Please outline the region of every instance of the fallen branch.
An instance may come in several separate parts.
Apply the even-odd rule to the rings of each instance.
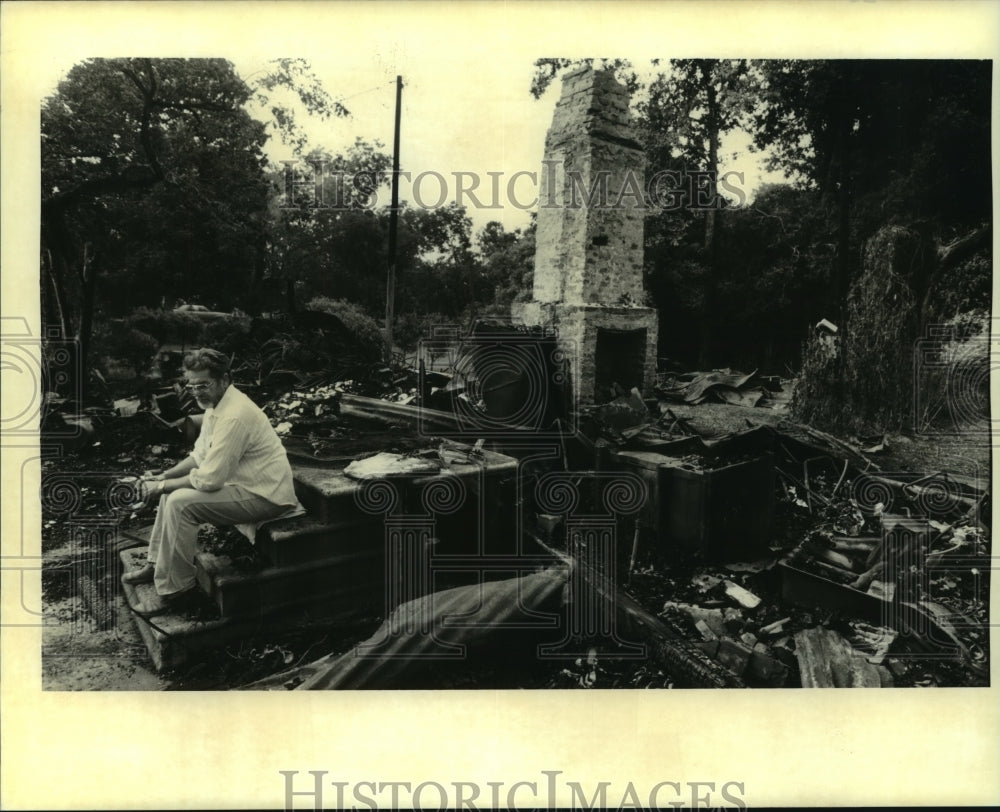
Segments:
[[[847,443],[827,433],[803,424],[791,424],[795,425],[810,436],[827,444],[841,450],[851,458],[859,461],[865,466],[865,470],[873,469],[877,471],[881,470],[879,466],[866,457],[858,450],[854,448]]]
[[[870,587],[872,582],[880,576],[884,570],[884,563],[879,561],[868,569],[853,582],[851,584],[852,587],[859,590],[865,591]]]
[[[883,476],[868,474],[869,478],[874,482],[884,484],[898,491],[903,495],[911,499],[925,496],[934,503],[941,499],[942,493],[941,489],[930,488],[914,483],[906,483]],[[986,493],[976,498],[966,497],[959,494],[946,494],[949,499],[968,510],[976,509],[981,504]],[[931,477],[923,477],[924,481]]]
[[[842,483],[847,472],[849,466],[849,462],[845,458],[843,469],[837,482],[831,494],[831,499],[836,497],[837,492],[839,488]]]
[[[818,493],[811,490],[800,480],[783,469],[776,468],[777,473],[791,482],[805,492],[821,501],[824,505],[829,506],[832,504],[831,500]]]

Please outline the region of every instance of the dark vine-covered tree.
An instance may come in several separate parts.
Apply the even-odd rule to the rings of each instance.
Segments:
[[[249,289],[264,262],[267,193],[263,147],[266,138],[265,123],[252,117],[247,108],[283,74],[294,87],[305,70],[298,60],[271,66],[253,86],[244,81],[226,59],[89,59],[72,68],[53,95],[44,100],[41,113],[41,225],[43,317],[77,340],[78,369],[86,371],[95,312],[113,314],[139,304],[159,304],[166,296],[204,300],[209,306],[230,307]],[[313,93],[308,99],[320,111],[330,101]],[[278,127],[294,132],[294,121],[281,120]]]
[[[784,169],[821,193],[821,202],[835,228],[838,261],[830,297],[842,308],[861,265],[861,246],[886,225],[917,228],[932,246],[927,258],[939,255],[945,264],[931,263],[918,284],[922,303],[940,280],[940,274],[960,258],[952,244],[962,240],[961,255],[986,243],[991,216],[992,194],[990,169],[991,63],[983,60],[777,60],[755,63],[764,78],[764,103],[757,109],[753,131],[758,145],[770,151],[772,166]]]

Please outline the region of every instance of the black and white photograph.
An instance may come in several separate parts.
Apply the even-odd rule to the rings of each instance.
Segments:
[[[167,807],[675,807],[955,801],[989,798],[997,717],[991,648],[993,377],[999,347],[993,311],[995,38],[989,7],[957,3],[950,50],[931,35],[947,25],[932,3],[910,39],[887,32],[886,4],[817,3],[809,47],[791,48],[777,34],[786,4],[768,4],[771,40],[708,39],[698,20],[744,19],[745,3],[628,5],[585,4],[563,43],[548,30],[567,23],[566,5],[477,7],[475,24],[439,4],[134,4],[101,4],[110,25],[94,45],[38,23],[45,7],[82,15],[84,4],[39,4],[34,16],[5,2],[2,13],[39,46],[29,59],[7,37],[2,56],[31,70],[23,92],[7,69],[4,113],[17,116],[18,161],[4,143],[4,294],[3,381],[5,660],[57,730],[62,707],[122,715],[87,757],[134,747],[115,767],[157,787],[150,799]],[[144,760],[176,738],[208,753],[198,768],[235,782],[240,764],[219,767],[234,736],[261,736],[265,719],[277,732],[267,759],[246,741],[247,795],[221,780],[179,789]],[[922,775],[921,758],[966,784],[916,793],[884,774]],[[852,30],[843,9],[872,42],[823,47],[823,25]],[[400,723],[408,756],[368,761]],[[686,760],[680,730],[727,739],[723,753],[701,742]],[[603,735],[628,742],[603,776]],[[290,744],[296,718],[321,752]],[[841,736],[865,738],[862,769]],[[925,749],[937,723],[947,731],[933,759]],[[570,730],[594,736],[575,753]],[[668,33],[673,13],[691,41]],[[818,765],[844,762],[837,780]]]

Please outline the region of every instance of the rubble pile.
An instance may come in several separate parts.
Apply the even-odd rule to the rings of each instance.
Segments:
[[[561,459],[550,460],[550,468],[581,472],[581,494],[587,491],[586,475],[629,471],[645,480],[650,498],[636,515],[618,519],[618,538],[626,540],[613,563],[618,586],[605,596],[652,645],[654,657],[632,662],[602,639],[577,641],[587,655],[547,665],[524,663],[523,684],[535,687],[668,687],[679,685],[782,687],[976,686],[988,682],[989,494],[981,482],[952,474],[885,471],[872,459],[889,447],[885,437],[842,440],[807,426],[783,422],[722,435],[706,433],[685,407],[715,399],[727,404],[764,406],[775,380],[724,371],[663,379],[655,399],[618,387],[613,401],[579,408],[575,433],[564,436]],[[279,394],[250,388],[296,462],[335,469],[360,478],[442,470],[463,461],[436,438],[419,436],[404,419],[394,423],[393,408],[413,406],[454,414],[459,406],[476,408],[477,382],[459,370],[433,371],[386,367],[375,370],[369,380],[299,382]],[[73,517],[47,508],[43,532],[51,538],[106,500],[105,485],[127,487],[126,478],[182,459],[201,424],[195,403],[180,385],[156,386],[86,410],[53,396],[47,399],[43,431],[55,439],[71,437],[85,472],[108,469],[107,483],[83,483]],[[261,569],[255,548],[236,532],[206,530],[201,540],[206,552],[230,559],[241,573]],[[561,533],[567,517],[531,514],[541,539],[573,557]],[[393,407],[373,420],[348,405],[357,394],[377,397]],[[140,516],[135,501],[122,497],[109,521],[126,528]],[[114,593],[113,567],[104,564],[91,603],[96,607]],[[447,676],[461,684],[491,684],[489,673]],[[46,460],[46,475],[71,471],[66,461]],[[88,557],[106,557],[98,545],[77,550]],[[43,580],[51,594],[55,582],[49,572]],[[482,442],[461,454],[483,453]]]
[[[656,394],[667,401],[696,405],[708,401],[713,401],[749,407],[783,408],[787,401],[775,395],[786,390],[778,376],[759,376],[755,370],[748,374],[726,369],[707,372],[694,372],[661,376],[657,381]]]
[[[340,397],[346,389],[341,383],[330,386],[318,386],[301,389],[293,389],[273,400],[266,402],[261,408],[270,420],[278,435],[284,437],[292,433],[309,435],[318,427],[326,429],[336,426],[340,410]]]
[[[775,432],[775,523],[769,555],[755,561],[688,568],[665,550],[650,556],[631,574],[628,590],[647,606],[661,604],[660,614],[710,654],[754,686],[882,687],[893,685],[983,685],[988,678],[988,604],[986,564],[989,555],[988,496],[985,489],[942,473],[927,475],[882,472],[868,460],[866,472],[821,446],[804,446],[801,437]],[[699,470],[704,462],[698,454],[678,455],[676,465]]]

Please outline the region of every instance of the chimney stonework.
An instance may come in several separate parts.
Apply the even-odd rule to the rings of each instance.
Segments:
[[[643,305],[643,198],[645,157],[631,126],[627,91],[610,72],[583,68],[566,75],[545,144],[536,239],[533,301],[512,306],[512,320],[528,325],[543,325],[556,328],[560,345],[569,358],[577,403],[584,405],[608,399],[614,359],[598,358],[600,348],[616,353],[626,346],[631,357],[622,359],[622,369],[630,371],[617,383],[650,391],[654,381],[657,340],[657,313]]]

